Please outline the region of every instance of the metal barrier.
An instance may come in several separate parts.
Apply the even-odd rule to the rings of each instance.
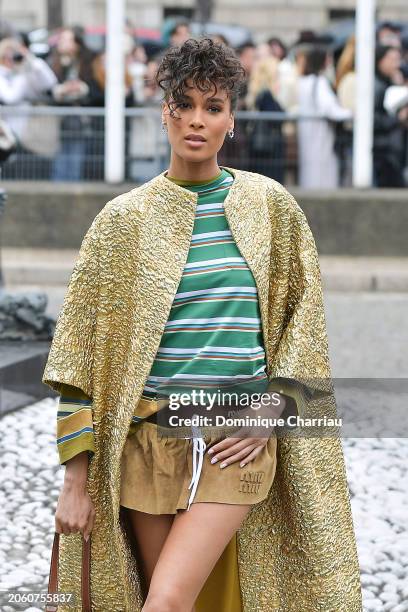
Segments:
[[[288,185],[302,185],[307,187],[312,175],[321,174],[323,186],[327,187],[328,176],[338,175],[338,186],[351,186],[352,150],[352,123],[343,124],[342,130],[337,129],[334,123],[316,115],[301,116],[272,112],[238,111],[235,115],[235,135],[232,140],[227,136],[218,156],[218,164],[262,173]],[[16,153],[4,164],[2,178],[12,180],[91,181],[104,181],[104,108],[41,106],[0,107],[0,113],[17,135],[19,143]],[[125,177],[127,181],[139,183],[149,180],[167,167],[170,159],[170,150],[167,134],[162,130],[159,107],[125,108],[125,158],[126,162]]]

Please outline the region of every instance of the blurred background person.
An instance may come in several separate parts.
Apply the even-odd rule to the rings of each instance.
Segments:
[[[239,108],[244,109],[245,105],[245,101],[248,89],[248,80],[256,62],[256,45],[251,42],[247,42],[236,49],[236,53],[245,71],[246,77],[246,81],[241,91],[240,98]]]
[[[271,50],[267,42],[263,42],[265,43],[260,43],[256,46],[255,59],[255,63],[265,58],[273,56],[272,55]]]
[[[336,69],[335,90],[342,107],[349,109],[354,116],[355,112],[356,98],[355,50],[356,44],[355,37],[353,34],[348,40],[339,58]],[[341,184],[344,186],[352,186],[353,133],[353,121],[346,121],[343,123],[339,123],[337,133],[337,142],[340,165]]]
[[[250,128],[250,120],[235,117],[234,138],[226,138],[222,147],[218,155],[218,160],[220,165],[235,167],[239,169],[245,169],[248,165],[248,148],[249,146],[247,133]],[[248,82],[252,71],[256,62],[256,45],[251,42],[247,42],[234,50],[238,57],[245,72],[245,77],[238,97],[236,111],[247,110],[246,103],[246,97],[248,93]]]
[[[355,108],[356,83],[355,60],[355,36],[353,35],[348,40],[339,58],[336,69],[335,89],[340,102],[342,106],[349,109],[354,112]]]
[[[401,35],[402,27],[398,24],[394,22],[388,21],[382,21],[378,26],[376,32],[376,40],[378,45],[384,45],[396,47],[401,47]]]
[[[57,82],[56,76],[44,60],[34,56],[19,40],[11,38],[7,38],[0,41],[0,103],[6,105],[14,105],[24,102],[48,101],[51,89]]]
[[[278,69],[279,89],[276,93],[276,97],[280,104],[285,110],[290,111],[292,107],[297,104],[297,81],[299,74],[296,65],[296,53],[295,56],[295,61],[294,61],[288,57],[288,50],[280,38],[273,37],[268,39],[268,45],[271,55],[277,59],[278,63]]]
[[[298,88],[299,78],[303,70],[304,58],[305,51],[302,45],[294,44],[291,53],[291,58],[287,57],[279,62],[278,69],[280,87],[276,94],[277,99],[286,112],[297,112],[299,99]]]
[[[339,187],[339,161],[335,148],[335,142],[336,130],[333,122],[346,120],[352,118],[352,111],[341,106],[333,90],[330,82],[324,74],[330,58],[327,48],[321,45],[311,45],[309,49],[305,52],[302,73],[299,79],[299,103],[298,108],[300,115],[318,114],[323,116],[323,119],[300,119],[298,123],[299,186],[306,188],[326,188],[330,189]]]
[[[60,32],[56,46],[52,50],[48,62],[58,78],[58,83],[53,89],[53,99],[55,104],[66,106],[89,106],[100,105],[104,95],[100,85],[96,79],[93,70],[93,61],[96,55],[86,47],[84,40],[82,28],[77,27],[65,28]],[[51,175],[52,180],[68,180],[77,181],[83,179],[83,169],[86,152],[87,142],[93,135],[91,118],[84,115],[79,116],[67,115],[61,120],[60,148],[54,159]]]
[[[140,43],[136,41],[133,47],[133,49],[127,60],[127,69],[131,78],[131,85],[133,93],[134,104],[141,104],[144,99],[144,93],[146,81],[145,77],[147,70],[147,66],[148,58],[144,46]]]
[[[161,171],[160,162],[168,152],[166,132],[157,129],[157,118],[151,114],[144,113],[141,117],[132,117],[130,121],[129,142],[129,158],[127,174],[131,180],[143,182],[153,175],[157,174]],[[136,106],[159,109],[161,104],[161,91],[154,77],[159,64],[159,58],[152,58],[148,61],[146,56],[139,52],[137,61],[140,65],[146,57],[146,64],[138,68],[136,79],[135,72],[129,69],[134,76],[133,84],[134,100]],[[158,156],[158,148],[160,152]]]
[[[57,80],[56,76],[44,60],[36,57],[17,39],[7,38],[0,41],[0,105],[25,106],[35,102],[46,102],[50,100],[50,93]],[[18,117],[10,117],[9,124],[19,139],[22,135],[27,116]]]
[[[88,118],[89,120],[88,130],[89,136],[85,140],[85,152],[82,167],[82,173],[84,178],[88,177],[94,180],[102,180],[104,176],[104,116],[92,116]],[[104,50],[103,52],[95,55],[91,63],[91,77],[89,81],[89,104],[93,106],[105,106],[106,76],[106,54]],[[124,84],[125,106],[129,107],[134,105],[134,92],[133,88],[134,78],[132,71],[135,63],[133,54],[135,46],[133,37],[125,30],[123,34],[123,52],[125,56],[125,67]],[[126,128],[125,133],[126,141],[125,146],[128,147],[128,140],[130,119],[125,117]]]
[[[182,20],[178,20],[175,24],[170,31],[169,36],[169,46],[178,46],[183,44],[187,39],[191,38],[191,34],[190,27],[188,21]]]
[[[384,100],[387,90],[394,85],[400,85],[404,83],[404,78],[401,69],[401,52],[399,48],[386,45],[381,45],[376,48],[375,65],[374,128],[374,145],[373,149],[374,159],[374,184],[378,187],[404,187],[405,140],[408,121],[408,110],[406,106],[400,109],[396,115],[389,114],[384,105]]]
[[[300,75],[303,69],[305,52],[304,47],[300,44],[295,43],[290,50],[290,54],[279,62],[279,89],[276,93],[276,99],[284,111],[289,114],[297,114],[299,103],[299,91],[298,91]],[[298,167],[297,122],[289,119],[282,123],[282,132],[284,144],[285,174],[284,178],[286,182],[297,183]]]
[[[154,78],[155,72],[159,64],[160,57],[153,57],[147,61],[146,70],[144,92],[144,103],[152,103],[156,104],[160,99],[160,89],[156,83]]]
[[[5,38],[0,43],[0,104],[13,106],[17,111],[16,115],[7,115],[7,122],[17,138],[19,145],[20,162],[12,158],[8,161],[8,170],[10,179],[18,172],[25,177],[35,163],[39,175],[44,174],[44,178],[48,178],[50,158],[56,152],[58,145],[58,123],[51,121],[47,122],[47,129],[44,131],[44,117],[32,115],[30,111],[32,105],[42,103],[49,103],[51,99],[51,91],[57,82],[57,78],[45,61],[34,56],[25,45],[15,38]],[[40,160],[38,156],[51,156],[47,159]]]
[[[283,182],[284,178],[284,159],[285,155],[282,131],[282,122],[278,120],[255,120],[250,122],[251,127],[248,132],[249,170],[253,172],[257,172]],[[246,108],[250,110],[284,112],[276,98],[279,88],[279,73],[278,68],[279,60],[271,55],[258,61],[250,74],[246,102]]]
[[[214,42],[226,45],[227,46],[229,46],[229,42],[225,36],[219,33],[215,34],[213,34],[209,36]]]
[[[287,48],[280,38],[272,37],[268,39],[267,43],[269,47],[271,55],[276,58],[281,62],[283,60],[287,57]]]
[[[106,54],[105,51],[94,56],[91,62],[91,67],[89,83],[89,89],[88,102],[92,101],[92,106],[104,106],[105,102],[106,76]],[[125,74],[124,78],[125,92],[125,105],[129,106],[133,105],[134,99],[134,72],[135,66],[134,45],[132,37],[124,33],[123,42],[123,50],[125,57]]]

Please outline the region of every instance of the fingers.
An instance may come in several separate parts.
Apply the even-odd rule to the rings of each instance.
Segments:
[[[62,518],[59,513],[56,513],[55,518],[55,531],[60,534],[68,535],[72,534],[81,533],[86,541],[88,540],[93,529],[95,516],[95,511],[93,505],[90,505],[89,510],[85,518],[74,517],[70,519]]]
[[[207,451],[209,455],[213,456],[220,453],[222,451],[229,448],[237,443],[237,442],[250,439],[245,435],[246,431],[240,429],[235,432],[233,437],[227,437],[219,442],[215,444]]]
[[[243,459],[240,465],[242,467],[247,464],[250,460],[260,452],[267,442],[267,438],[252,438],[248,439],[242,440],[234,442],[224,449],[217,452],[214,450],[213,456],[210,463],[219,463],[221,469],[239,460]],[[257,451],[254,456],[253,453],[256,449]],[[251,459],[247,458],[251,455]]]
[[[251,461],[256,458],[256,457],[261,451],[263,447],[264,446],[258,446],[244,459],[246,460],[242,461],[241,460],[240,467],[244,467],[246,465]]]
[[[63,525],[59,524],[59,525],[55,527],[55,531],[60,534],[68,535],[72,534],[81,533],[86,541],[88,540],[93,528],[94,518],[93,514],[91,518],[86,524],[72,524],[66,523]]]
[[[60,534],[69,535],[71,532],[71,528],[67,521],[57,517],[57,515],[56,514],[55,521],[55,531]]]
[[[252,445],[245,448],[240,452],[226,458],[220,464],[220,468],[224,468],[231,464],[244,459],[244,460],[240,462],[240,467],[243,467],[247,462],[247,458],[250,453],[257,448],[257,444]]]

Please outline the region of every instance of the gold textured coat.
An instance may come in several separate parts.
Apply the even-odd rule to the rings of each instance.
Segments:
[[[95,453],[88,467],[88,490],[96,510],[91,552],[91,589],[93,609],[98,612],[140,612],[143,604],[139,568],[130,544],[120,508],[120,458],[133,413],[153,363],[188,254],[198,195],[168,180],[163,172],[148,182],[108,202],[94,220],[84,238],[64,300],[42,381],[58,391],[60,382],[78,387],[93,398]],[[358,561],[341,443],[338,437],[302,438],[288,437],[278,438],[278,459],[276,477],[267,498],[252,509],[213,570],[197,601],[198,612],[358,612],[362,610]],[[268,378],[324,380],[331,378],[319,263],[314,239],[302,209],[282,184],[259,174],[228,168],[235,178],[224,204],[231,232],[255,279],[258,290],[267,365]],[[60,591],[74,593],[80,603],[80,574],[81,534],[60,535]],[[314,413],[318,415],[322,403],[329,399],[315,401]],[[335,414],[335,404],[324,407],[325,413]],[[59,607],[61,611],[81,610],[79,602],[75,608]]]

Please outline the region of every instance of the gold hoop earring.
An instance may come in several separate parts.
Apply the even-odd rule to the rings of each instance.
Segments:
[[[228,132],[230,138],[232,139],[234,136],[234,130],[232,127]]]

